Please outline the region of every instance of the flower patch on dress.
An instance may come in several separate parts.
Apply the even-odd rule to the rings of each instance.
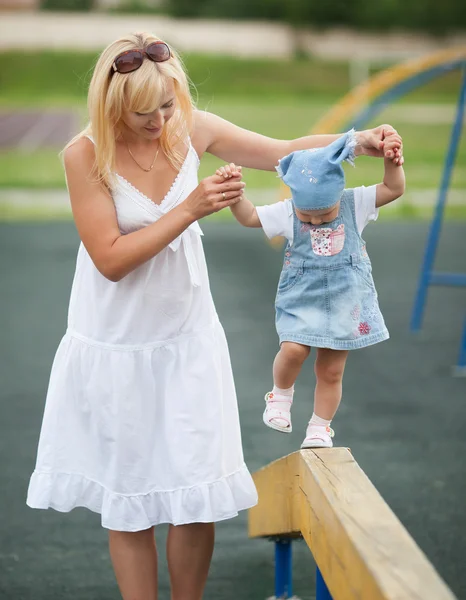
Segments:
[[[311,224],[309,223],[302,223],[300,229],[301,233],[308,233],[311,229]]]
[[[336,229],[315,227],[311,228],[310,233],[312,244],[312,248],[314,253],[320,256],[332,256],[341,252],[344,246],[345,238],[345,228],[344,224],[340,224]]]
[[[377,321],[380,317],[380,312],[376,298],[377,297],[371,297],[370,301],[363,306],[363,311],[364,316],[367,321]]]
[[[359,330],[360,335],[367,335],[369,334],[371,330],[371,326],[366,322],[361,322],[358,327],[358,332]]]
[[[353,321],[359,321],[360,315],[361,310],[359,305],[355,305],[353,309],[351,310],[350,314],[352,318]]]

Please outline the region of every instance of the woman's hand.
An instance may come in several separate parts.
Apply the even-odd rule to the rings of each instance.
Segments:
[[[215,175],[206,178],[200,182],[196,189],[191,193],[183,203],[192,216],[194,221],[233,205],[241,200],[245,184],[241,179],[242,175],[239,169],[233,165],[234,169],[228,165],[228,175],[218,174],[219,170]]]
[[[242,193],[241,194],[236,202],[231,205],[231,212],[240,224],[247,227],[262,227],[256,208],[248,198]],[[231,163],[219,168],[216,172],[216,174],[226,180],[231,180],[242,176],[242,167],[238,166],[233,163]]]
[[[384,157],[392,160],[395,165],[400,166],[403,164],[403,147],[401,138],[395,129],[389,125],[385,124],[372,129],[357,132],[357,139],[356,154],[361,154],[374,157]]]

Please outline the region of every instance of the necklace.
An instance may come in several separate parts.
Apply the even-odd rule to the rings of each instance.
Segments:
[[[128,144],[125,139],[125,143],[129,153],[131,157],[134,161],[140,168],[146,172],[150,172],[154,166],[158,156],[160,148],[160,144],[159,146],[156,153],[151,165],[148,169],[142,166],[136,159],[131,151],[131,150]]]

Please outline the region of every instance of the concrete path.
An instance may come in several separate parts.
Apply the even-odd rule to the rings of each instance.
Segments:
[[[67,220],[72,218],[69,196],[66,190],[0,189],[0,221],[44,220],[51,219],[63,219]],[[426,209],[426,216],[435,204],[438,196],[438,189],[424,190],[407,191],[402,198],[384,208],[384,214],[399,210],[404,205],[419,211],[424,216],[423,209]],[[248,196],[254,204],[259,205],[274,203],[279,200],[280,195],[278,185],[277,188],[259,189],[248,189]],[[466,192],[462,190],[450,190],[448,197],[448,206],[466,206]]]
[[[283,23],[215,20],[185,20],[153,15],[122,15],[95,13],[71,13],[32,12],[28,13],[2,13],[0,21],[0,50],[16,49],[76,49],[99,50],[117,38],[134,31],[152,31],[182,52],[212,53],[242,57],[270,57],[287,58],[292,57],[297,46],[313,56],[326,59],[346,60],[353,59],[398,61],[466,43],[466,34],[450,34],[443,38],[411,33],[370,34],[348,29],[306,30],[297,35],[291,27]]]
[[[50,111],[36,110],[17,111],[13,110],[0,110],[0,149],[15,148],[22,151],[31,153],[42,147],[62,147],[79,129],[80,121],[77,111],[59,110]]]

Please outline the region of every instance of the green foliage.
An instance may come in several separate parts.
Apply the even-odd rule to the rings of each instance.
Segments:
[[[120,4],[114,7],[110,8],[106,11],[112,13],[127,14],[159,14],[165,11],[160,7],[158,3],[154,4],[148,0],[123,0]]]
[[[86,12],[94,8],[94,0],[41,0],[40,8],[44,10],[63,11],[77,11]]]
[[[271,59],[240,59],[215,55],[188,54],[183,56],[189,75],[196,87],[201,101],[209,101],[213,98],[226,98],[240,102],[243,98],[250,102],[273,104],[299,99],[332,103],[349,91],[348,64],[339,62],[328,62],[307,59],[286,61]],[[0,71],[0,105],[41,105],[52,106],[81,104],[85,102],[88,86],[97,56],[96,52],[55,52],[51,51],[21,52],[0,52],[3,67]],[[456,102],[459,85],[459,71],[454,71],[414,92],[411,101]]]
[[[462,0],[397,0],[379,0],[375,1],[361,0],[331,0],[326,2],[321,0],[238,0],[234,2],[227,0],[166,0],[166,9],[168,13],[178,17],[253,19],[280,20],[299,26],[309,25],[318,27],[339,26],[349,26],[359,28],[386,30],[397,28],[427,30],[432,32],[443,33],[451,29],[466,29],[466,3]]]

